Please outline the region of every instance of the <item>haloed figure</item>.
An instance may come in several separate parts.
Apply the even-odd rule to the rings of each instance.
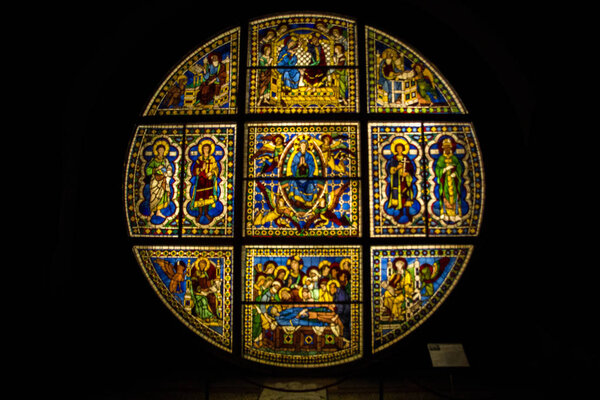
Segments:
[[[193,192],[193,208],[198,210],[199,213],[197,217],[198,222],[209,222],[213,219],[209,214],[210,209],[216,202],[218,198],[218,191],[217,178],[219,170],[218,165],[213,155],[214,151],[214,144],[207,142],[203,142],[200,146],[200,153],[192,169],[192,174],[196,179]]]
[[[388,163],[389,185],[390,190],[388,208],[399,211],[398,219],[403,216],[410,221],[412,217],[410,214],[410,208],[413,204],[414,200],[413,183],[415,179],[415,169],[413,164],[408,156],[409,148],[408,142],[403,138],[398,138],[393,141],[391,145],[393,156]]]
[[[441,155],[437,161],[435,168],[435,172],[438,182],[440,202],[440,217],[447,222],[458,222],[461,218],[461,198],[460,194],[462,183],[463,166],[461,162],[455,154],[456,144],[451,138],[444,138],[441,142]]]
[[[169,180],[173,174],[173,169],[169,161],[166,156],[170,147],[166,140],[158,140],[153,147],[153,157],[146,167],[146,178],[149,183],[150,189],[150,196],[149,203],[150,211],[152,216],[156,215],[162,218],[166,218],[161,212],[170,205],[171,190]]]

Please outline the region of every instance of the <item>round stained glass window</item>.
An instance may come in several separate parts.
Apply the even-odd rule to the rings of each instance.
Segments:
[[[479,234],[484,198],[483,166],[475,129],[460,98],[440,72],[421,53],[389,34],[345,16],[322,14],[284,14],[250,21],[247,26],[232,28],[210,38],[175,65],[149,101],[139,124],[135,127],[126,164],[124,194],[128,227],[136,258],[152,287],[170,310],[199,337],[222,350],[259,363],[292,367],[330,366],[369,358],[414,331],[438,308],[459,281],[473,250],[473,239]]]

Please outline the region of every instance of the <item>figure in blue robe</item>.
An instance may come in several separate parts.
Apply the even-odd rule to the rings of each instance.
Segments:
[[[317,200],[319,189],[319,181],[311,179],[314,175],[316,170],[316,163],[313,155],[306,151],[308,144],[305,140],[301,141],[299,151],[293,156],[291,167],[292,176],[297,179],[289,181],[290,189],[290,196],[300,204],[309,205],[313,204]]]
[[[277,66],[282,68],[278,68],[278,70],[281,74],[281,79],[284,89],[298,89],[301,75],[298,69],[294,68],[287,68],[290,67],[294,67],[297,62],[296,47],[297,49],[297,41],[294,37],[290,37],[286,40],[285,44],[278,54]]]

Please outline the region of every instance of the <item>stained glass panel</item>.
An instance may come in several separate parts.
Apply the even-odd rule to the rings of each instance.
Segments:
[[[364,300],[371,303],[370,338],[373,354],[393,344],[425,322],[454,288],[472,253],[472,245],[380,246],[394,237],[429,237],[433,241],[452,236],[475,236],[479,234],[485,189],[480,151],[472,125],[456,118],[467,111],[450,85],[432,64],[404,42],[368,26],[361,51],[368,65],[359,65],[356,21],[338,16],[302,13],[267,17],[249,22],[246,71],[239,71],[240,28],[233,29],[212,38],[176,65],[149,102],[142,119],[149,124],[137,126],[127,159],[124,192],[129,234],[140,243],[218,237],[228,247],[196,246],[134,246],[135,256],[150,284],[170,310],[197,335],[231,353],[233,335],[240,335],[240,356],[260,363],[296,368],[333,366],[363,358],[363,313],[362,269],[371,270],[370,289]],[[456,114],[431,123],[432,116],[403,122],[365,122],[368,132],[361,144],[360,124],[342,116],[323,122],[298,114],[359,113],[359,68],[364,69],[368,81],[366,86],[367,113]],[[317,238],[348,238],[351,242],[362,236],[361,163],[369,170],[369,247],[363,260],[361,245],[316,246]],[[240,72],[246,73],[246,114],[288,114],[281,122],[259,122],[257,115],[245,125],[243,167],[236,167],[237,126],[247,121],[237,109]],[[234,254],[241,253],[239,277],[243,280],[237,299],[232,298]],[[239,331],[232,332],[233,302],[239,310]],[[244,195],[234,205],[234,189],[239,178]],[[283,246],[262,238],[288,237]],[[212,114],[210,124],[197,123],[202,114]],[[242,211],[241,226],[234,226],[234,212]],[[368,156],[360,155],[363,144]],[[262,246],[248,246],[261,240]]]
[[[244,285],[244,357],[270,364],[292,367],[325,366],[347,362],[362,355],[361,337],[362,331],[361,248],[357,246],[320,247],[294,246],[281,247],[269,246],[253,246],[242,249],[245,259],[246,277]]]
[[[177,236],[179,232],[180,166],[183,152],[183,145],[184,131],[183,126],[165,126],[138,126],[132,142],[126,168],[125,197],[129,231],[131,236]]]
[[[237,112],[238,81],[239,73],[239,28],[220,35],[211,40],[196,50],[174,69],[155,94],[145,110],[144,115],[188,115],[211,114],[231,114]]]
[[[457,283],[467,264],[472,251],[472,245],[457,245],[455,246],[409,246],[387,247],[375,246],[371,248],[372,320],[372,344],[373,352],[377,352],[398,341],[418,327],[437,309]]]
[[[209,342],[229,352],[232,350],[231,330],[232,326],[232,289],[233,247],[160,247],[138,246],[133,248],[137,259],[146,277],[163,302],[176,316],[194,332]]]
[[[185,187],[184,214],[182,226],[184,236],[233,236],[233,223],[235,160],[235,125],[187,125],[186,130],[186,162],[184,186]]]
[[[248,113],[305,113],[358,112],[358,92],[356,61],[356,29],[355,22],[347,19],[329,16],[305,14],[281,16],[253,21],[250,26],[248,65]]]
[[[382,32],[370,27],[366,27],[368,80],[368,111],[372,113],[443,113],[462,114],[466,113],[464,106],[449,84],[435,67],[416,51],[400,41]]]
[[[478,234],[481,221],[484,194],[483,171],[479,148],[472,125],[468,123],[425,123],[423,127],[425,142],[425,153],[428,165],[427,174],[429,229],[429,234],[437,236],[455,236],[474,235]]]
[[[301,123],[295,124],[248,124],[247,132],[246,174],[248,178],[246,202],[246,234],[252,236],[360,236],[360,193],[358,157],[359,147],[358,123]]]
[[[426,236],[426,205],[423,187],[424,183],[421,123],[369,123],[370,180],[371,210],[371,236]]]

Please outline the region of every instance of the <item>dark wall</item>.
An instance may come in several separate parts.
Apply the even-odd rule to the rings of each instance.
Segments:
[[[48,360],[65,360],[66,369],[51,375],[55,384],[95,387],[105,384],[124,385],[138,378],[191,373],[244,374],[257,371],[208,347],[174,317],[153,292],[135,262],[127,234],[122,197],[123,172],[129,143],[143,108],[172,67],[217,32],[248,23],[248,19],[281,11],[329,11],[355,18],[407,42],[437,66],[459,94],[470,112],[482,149],[487,186],[483,225],[474,255],[454,293],[424,325],[372,364],[318,372],[327,375],[350,373],[383,373],[393,367],[412,371],[430,367],[425,345],[430,342],[463,342],[472,365],[492,376],[541,383],[556,376],[572,378],[597,360],[586,344],[597,337],[587,323],[593,295],[595,269],[586,266],[591,239],[576,223],[586,216],[576,178],[584,178],[577,168],[584,159],[578,148],[588,129],[580,119],[582,107],[592,110],[591,72],[584,74],[576,37],[569,14],[542,4],[508,1],[496,6],[482,1],[412,1],[364,5],[330,2],[328,8],[315,4],[287,8],[265,3],[243,9],[222,3],[209,6],[200,2],[135,2],[117,6],[102,5],[50,6],[38,25],[52,96],[56,132],[47,143],[62,155],[57,162],[62,181],[54,199],[52,216],[56,226],[52,262],[43,272],[50,297]],[[277,374],[277,369],[257,369],[263,374]]]

